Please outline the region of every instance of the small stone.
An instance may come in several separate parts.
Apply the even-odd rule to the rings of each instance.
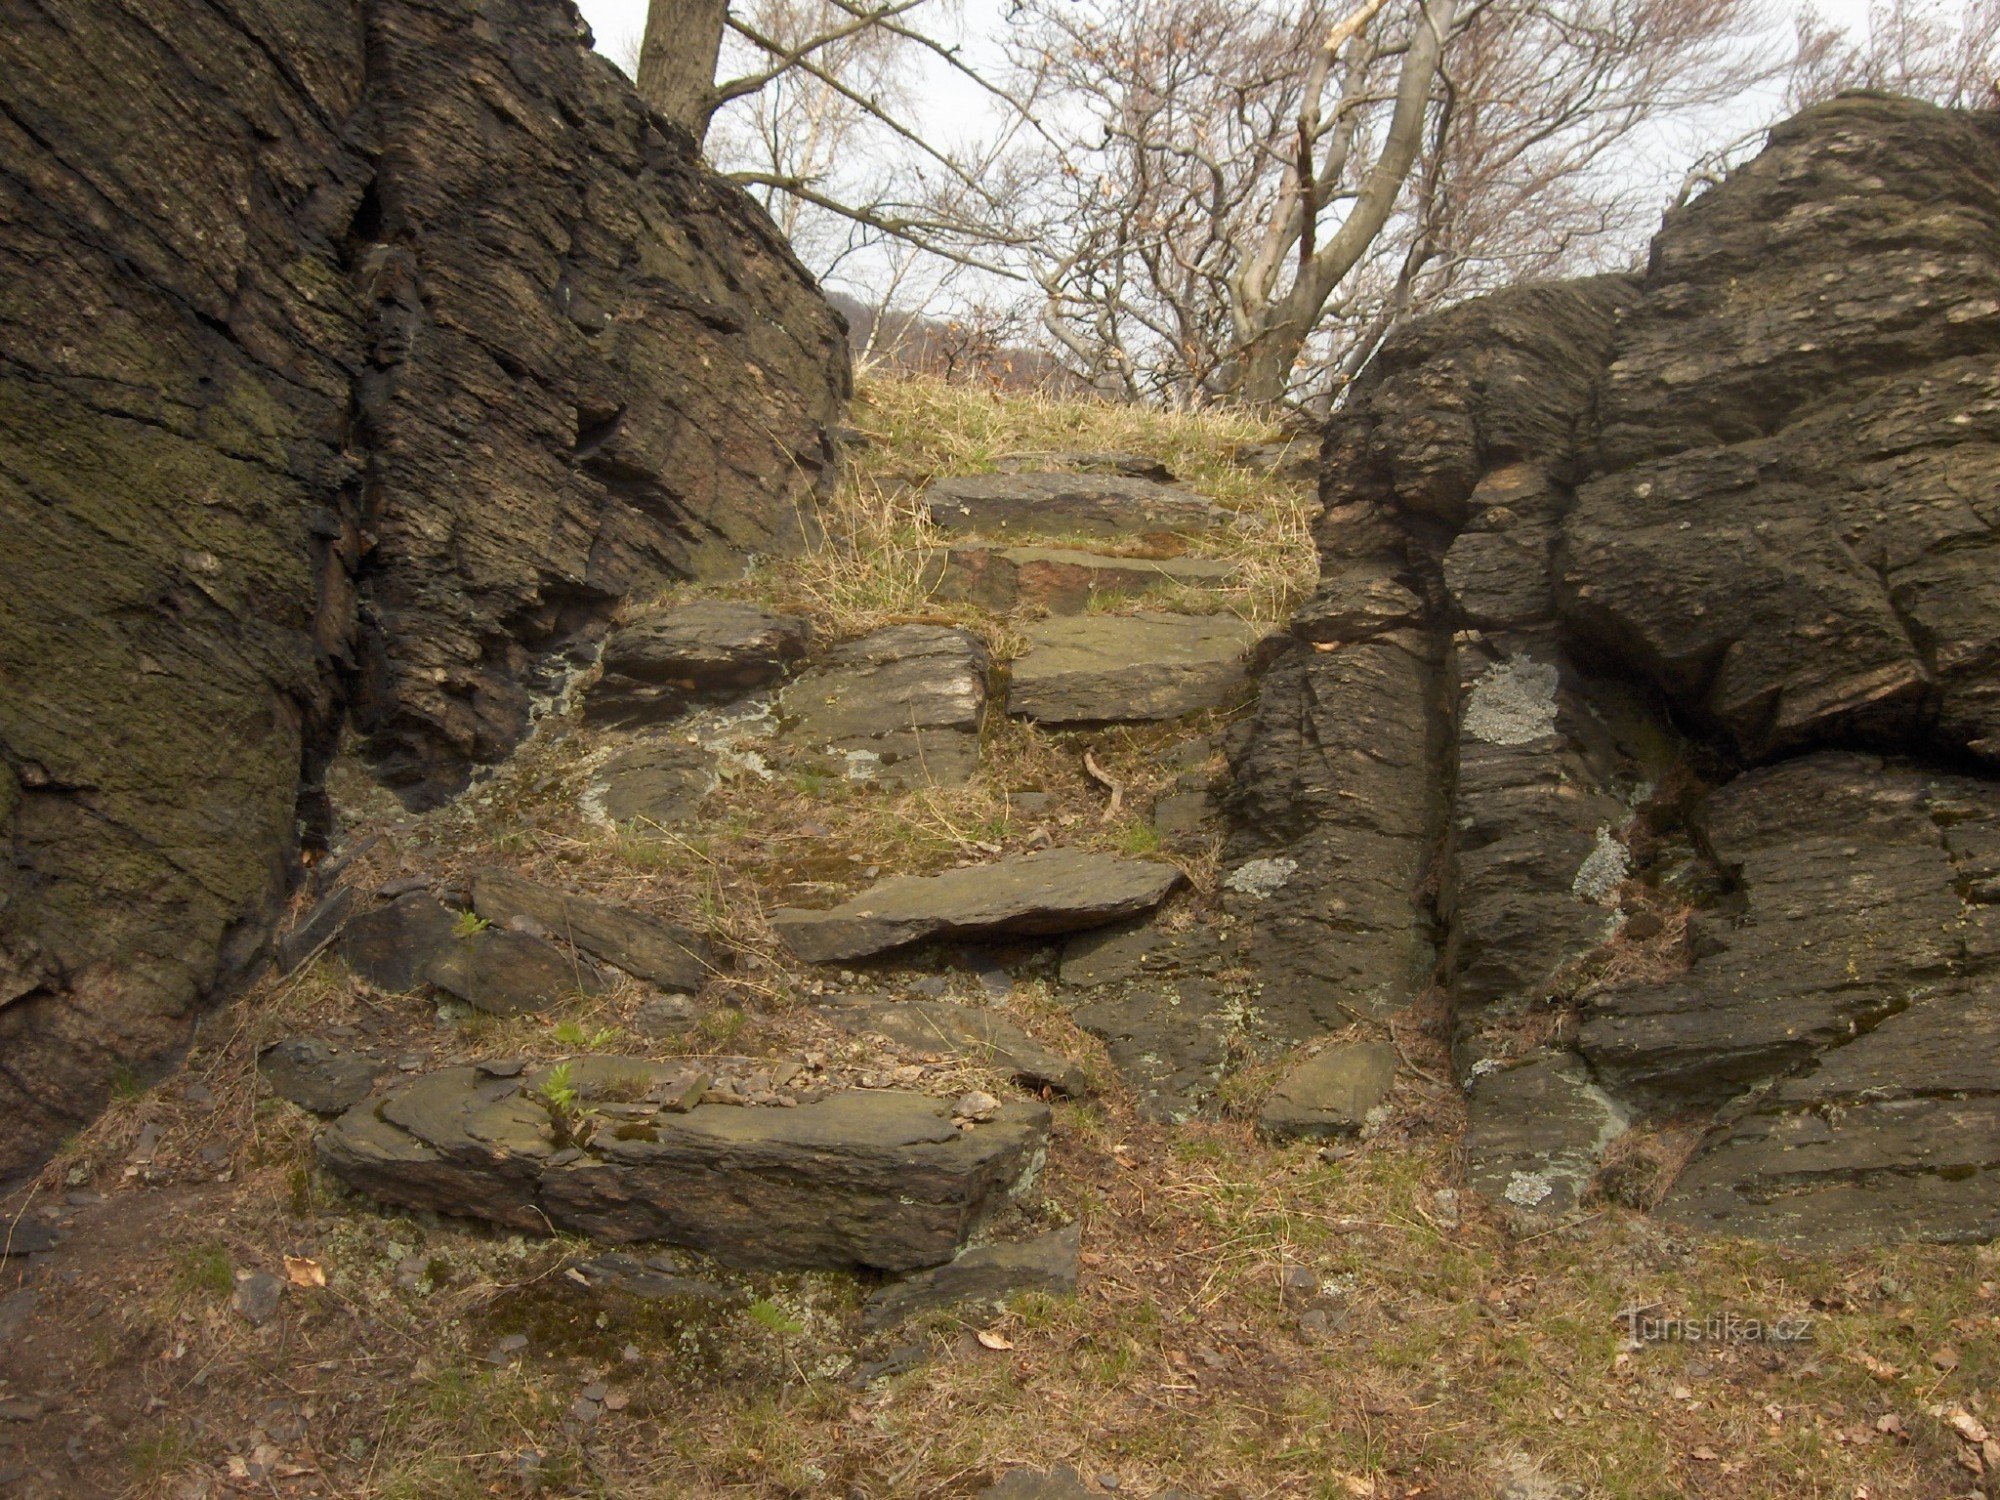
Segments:
[[[519,1058],[485,1060],[477,1064],[477,1071],[486,1076],[504,1079],[518,1077],[525,1070],[526,1060]]]
[[[491,1364],[504,1366],[512,1362],[526,1350],[528,1343],[527,1336],[520,1334],[511,1334],[501,1338],[481,1356],[483,1360]]]
[[[317,1114],[337,1114],[366,1097],[382,1069],[379,1063],[361,1055],[341,1049],[317,1037],[301,1036],[280,1041],[259,1054],[257,1068],[278,1096]]]
[[[1281,1273],[1281,1294],[1289,1301],[1307,1301],[1317,1296],[1320,1290],[1320,1278],[1311,1268],[1300,1265],[1287,1265]]]
[[[238,1272],[231,1298],[231,1309],[253,1326],[263,1326],[276,1315],[285,1285],[284,1280],[273,1273],[262,1271]]]
[[[44,1253],[55,1249],[60,1242],[59,1236],[46,1223],[22,1218],[9,1221],[0,1221],[0,1257],[16,1257]]]
[[[669,1036],[684,1031],[696,1021],[698,1013],[695,1003],[684,995],[655,996],[642,1003],[634,1017],[634,1027],[642,1034],[652,1036]]]
[[[980,1091],[972,1091],[962,1096],[954,1107],[954,1116],[980,1123],[993,1119],[999,1112],[1001,1105],[999,1100],[990,1094]]]

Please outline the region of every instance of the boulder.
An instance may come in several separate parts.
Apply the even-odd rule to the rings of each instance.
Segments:
[[[392,1204],[488,1220],[525,1232],[569,1231],[615,1242],[655,1240],[700,1250],[729,1265],[748,1268],[913,1270],[949,1261],[969,1236],[1034,1180],[1046,1148],[1048,1113],[1041,1105],[1007,1102],[989,1122],[960,1128],[946,1100],[889,1091],[842,1091],[786,1109],[710,1103],[599,1128],[583,1148],[556,1145],[550,1112],[539,1099],[547,1069],[508,1079],[458,1067],[427,1076],[350,1111],[319,1137],[320,1162],[349,1185]],[[572,1082],[586,1105],[608,1092],[627,1099],[679,1078],[681,1069],[643,1059],[594,1057],[572,1062]]]
[[[1052,725],[1174,719],[1204,709],[1227,707],[1248,694],[1258,650],[1270,633],[1262,626],[1227,615],[1200,616],[1145,611],[1128,615],[1091,615],[1050,620],[1027,629],[1028,650],[1010,666],[1008,712]]]
[[[889,1326],[920,1314],[950,1307],[996,1307],[1018,1294],[1035,1291],[1063,1297],[1075,1293],[1079,1271],[1081,1225],[1075,1224],[1027,1240],[985,1244],[966,1249],[948,1263],[884,1285],[867,1299],[863,1322],[872,1329]]]
[[[297,844],[329,836],[322,771],[347,721],[376,767],[412,803],[434,804],[509,751],[627,597],[800,544],[833,455],[825,434],[848,390],[841,326],[761,208],[711,172],[581,37],[573,9],[536,0],[434,5],[414,0],[274,0],[240,9],[167,0],[148,11],[78,4],[8,16],[0,53],[0,323],[0,844],[1,1177],[15,1177],[102,1105],[116,1077],[179,1053],[199,1008],[255,973],[296,873]]]
[[[1134,538],[1213,529],[1225,523],[1229,515],[1205,496],[1154,480],[1121,476],[1033,473],[949,477],[934,481],[924,493],[928,518],[942,529],[999,538],[1105,536]]]
[[[584,715],[588,722],[624,725],[659,723],[678,715],[692,699],[704,696],[727,697],[775,682],[805,651],[811,628],[804,619],[778,615],[750,603],[697,598],[651,611],[613,630],[603,643],[601,676],[585,696]]]
[[[553,935],[631,975],[668,989],[692,993],[700,989],[715,968],[715,955],[706,940],[684,928],[620,906],[543,886],[508,872],[486,869],[475,874],[472,886],[473,907],[480,916],[502,927],[517,916],[529,918]]]
[[[1146,558],[1113,556],[1053,547],[1007,546],[957,545],[933,555],[926,568],[933,597],[974,602],[1001,613],[1026,604],[1060,615],[1082,614],[1095,599],[1136,595],[1172,587],[1207,589],[1227,588],[1240,572],[1233,563],[1217,559],[1189,557]]]
[[[824,1008],[828,1020],[846,1032],[879,1036],[903,1050],[919,1054],[950,1052],[994,1066],[1029,1088],[1046,1087],[1073,1097],[1087,1092],[1088,1080],[1080,1065],[1041,1044],[1020,1027],[991,1008],[931,1000],[896,1000],[855,999],[839,1001]]]
[[[976,770],[990,664],[984,643],[966,630],[915,624],[888,627],[839,647],[796,679],[781,699],[789,736],[798,744],[837,755],[851,778],[898,786],[964,784]]]
[[[1102,926],[1155,908],[1182,881],[1181,872],[1173,865],[1060,848],[949,871],[935,876],[902,876],[887,880],[835,907],[822,910],[780,909],[771,918],[777,935],[795,955],[812,963],[862,958],[938,937],[1048,936]]]
[[[1358,1042],[1332,1045],[1292,1070],[1269,1096],[1259,1116],[1260,1129],[1277,1138],[1313,1138],[1355,1135],[1368,1123],[1369,1114],[1387,1098],[1396,1076],[1399,1059],[1394,1046],[1378,1042]]]

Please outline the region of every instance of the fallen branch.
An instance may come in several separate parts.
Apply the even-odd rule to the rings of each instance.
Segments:
[[[1092,753],[1087,750],[1084,755],[1084,767],[1088,774],[1095,780],[1108,789],[1110,797],[1100,821],[1109,823],[1118,813],[1122,807],[1123,786],[1107,774],[1096,762]]]

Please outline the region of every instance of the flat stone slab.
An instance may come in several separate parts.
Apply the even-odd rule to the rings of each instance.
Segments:
[[[1059,848],[929,876],[904,876],[885,881],[837,906],[823,910],[781,909],[772,918],[777,935],[797,957],[816,962],[861,958],[936,937],[1035,936],[1069,933],[1117,921],[1155,908],[1181,882],[1181,871],[1169,864]]]
[[[1395,1080],[1399,1060],[1395,1049],[1384,1042],[1333,1044],[1295,1069],[1275,1089],[1260,1114],[1260,1129],[1277,1138],[1318,1138],[1356,1134],[1365,1126],[1369,1113],[1384,1102]]]
[[[653,1240],[691,1247],[741,1268],[914,1270],[949,1261],[977,1228],[1035,1179],[1046,1149],[1049,1112],[1039,1104],[1009,1101],[988,1122],[962,1127],[953,1120],[951,1101],[892,1091],[841,1091],[785,1109],[713,1103],[632,1119],[644,1105],[625,1105],[580,1148],[557,1149],[548,1112],[536,1098],[549,1070],[499,1079],[467,1066],[434,1073],[351,1110],[319,1137],[319,1159],[340,1180],[387,1203],[483,1219],[528,1232],[570,1231],[618,1242]],[[672,1089],[684,1082],[685,1067],[638,1058],[592,1057],[572,1061],[572,1081],[583,1099],[643,1099],[650,1088]]]
[[[277,1095],[309,1111],[327,1115],[338,1114],[366,1098],[386,1066],[380,1061],[346,1050],[315,1036],[288,1038],[261,1051],[257,1067]]]
[[[1004,455],[993,461],[996,471],[1009,474],[1058,471],[1117,475],[1166,483],[1174,482],[1176,476],[1164,462],[1153,457],[1112,450],[1048,450]]]
[[[981,1492],[979,1500],[1097,1500],[1097,1493],[1087,1488],[1073,1468],[1060,1467],[1049,1472],[1021,1469],[1009,1472],[998,1481]]]
[[[602,993],[603,978],[588,962],[565,953],[549,942],[522,932],[490,927],[452,940],[434,952],[423,969],[423,979],[481,1011],[503,1018],[534,1013],[570,997]]]
[[[1178,978],[1111,992],[1076,1008],[1071,1016],[1080,1027],[1103,1040],[1112,1063],[1133,1092],[1137,1112],[1147,1120],[1176,1124],[1195,1117],[1212,1097],[1227,1065],[1230,1009],[1213,985],[1201,979]]]
[[[627,973],[671,990],[691,993],[699,989],[714,970],[714,955],[705,940],[685,928],[606,902],[553,889],[505,871],[489,870],[475,874],[472,892],[474,910],[499,927],[522,918]]]
[[[952,1306],[1000,1304],[1022,1292],[1041,1292],[1065,1297],[1075,1292],[1079,1271],[1081,1225],[1074,1224],[1027,1240],[976,1246],[963,1251],[949,1263],[882,1287],[868,1298],[863,1322],[871,1328],[885,1327],[921,1313]]]
[[[706,747],[679,739],[649,739],[617,751],[596,769],[585,807],[612,824],[667,827],[693,819],[703,799],[719,784],[718,756]]]
[[[1232,703],[1247,693],[1257,648],[1271,635],[1266,627],[1232,617],[1145,612],[1128,615],[1093,615],[1049,620],[1028,629],[1029,650],[1012,664],[1008,703],[1009,713],[1054,724],[1165,720]]]
[[[781,704],[788,739],[844,757],[851,777],[895,786],[963,784],[977,767],[979,733],[985,711],[990,660],[983,642],[969,632],[947,627],[913,624],[888,627],[838,647],[786,689]]]
[[[1031,1087],[1048,1087],[1072,1097],[1088,1091],[1087,1077],[1076,1062],[1042,1045],[1016,1024],[993,1010],[943,1001],[858,999],[835,1003],[825,1008],[828,1019],[847,1033],[880,1035],[901,1049],[918,1053],[947,1052],[986,1062]]]
[[[1592,1082],[1580,1059],[1563,1054],[1547,1054],[1472,1079],[1468,1093],[1468,1120],[1465,1139],[1467,1185],[1493,1202],[1526,1211],[1554,1215],[1574,1206],[1593,1175],[1604,1148],[1626,1128],[1627,1118],[1618,1105]]]
[[[408,894],[350,919],[338,940],[337,953],[350,970],[378,989],[392,993],[407,993],[428,982],[424,973],[432,958],[453,941],[459,917],[431,896],[420,892]]]
[[[1207,530],[1225,523],[1229,514],[1204,495],[1153,480],[1111,474],[1025,473],[949,477],[930,484],[925,496],[930,520],[943,529],[999,537],[1091,535],[1132,537]]]
[[[1137,595],[1173,586],[1214,589],[1227,588],[1239,575],[1236,565],[1217,559],[1188,557],[1154,558],[1119,557],[1072,549],[1027,546],[999,547],[967,544],[940,550],[928,560],[926,577],[936,598],[973,602],[1000,612],[1025,604],[1038,606],[1060,615],[1081,614],[1094,598]]]
[[[808,622],[737,601],[698,599],[657,610],[611,632],[603,645],[601,678],[585,695],[584,716],[589,723],[652,724],[676,716],[694,697],[734,695],[773,682],[806,651],[810,630]]]

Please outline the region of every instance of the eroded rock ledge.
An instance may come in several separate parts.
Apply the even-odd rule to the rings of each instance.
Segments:
[[[1644,275],[1518,289],[1413,324],[1387,345],[1327,435],[1321,581],[1236,753],[1234,855],[1295,862],[1257,914],[1267,987],[1299,1026],[1407,1004],[1435,974],[1450,988],[1456,1066],[1470,1098],[1469,1173],[1476,1186],[1520,1208],[1561,1209],[1594,1184],[1702,1227],[1815,1243],[1991,1237],[2000,1227],[2000,885],[2000,117],[1855,95],[1800,115],[1727,182],[1667,219]],[[1674,1186],[1675,1139],[1699,1141]]]
[[[575,10],[551,0],[264,0],[249,6],[178,0],[148,10],[49,0],[0,27],[0,720],[0,1176],[19,1169],[95,1109],[116,1073],[176,1048],[195,1004],[260,953],[303,826],[321,816],[312,782],[349,714],[387,779],[414,802],[436,801],[515,744],[571,648],[590,641],[624,595],[790,545],[802,533],[848,376],[841,326],[758,208],[708,173],[585,41]]]

